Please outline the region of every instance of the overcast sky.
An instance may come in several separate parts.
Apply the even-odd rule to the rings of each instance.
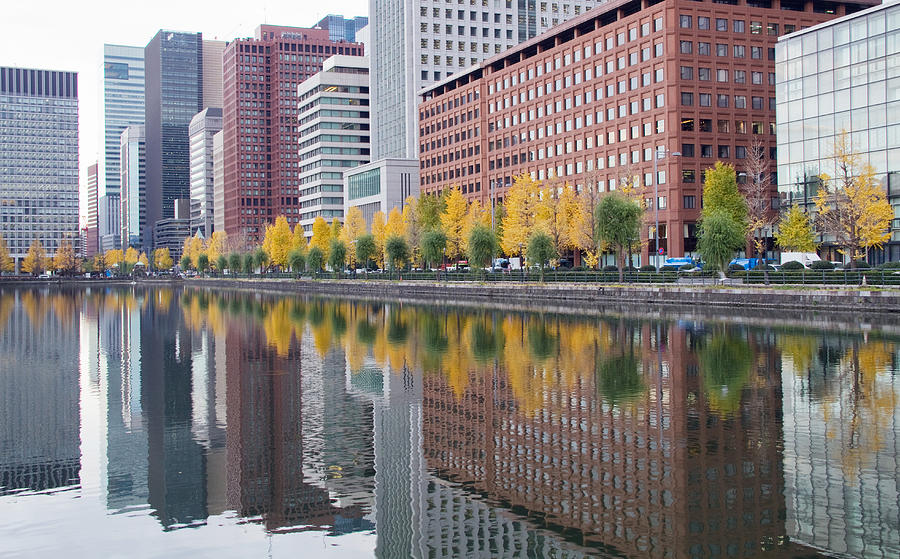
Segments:
[[[231,40],[237,37],[252,36],[254,29],[261,23],[309,27],[328,14],[339,14],[347,17],[368,15],[368,0],[330,0],[324,3],[305,0],[152,0],[145,2],[132,2],[105,0],[87,0],[80,2],[68,0],[3,1],[3,16],[0,20],[0,66],[6,66],[75,71],[79,73],[80,172],[82,185],[86,184],[86,167],[102,157],[103,112],[102,105],[102,47],[104,43],[144,46],[160,28],[201,33],[207,39]],[[82,191],[82,215],[85,209],[84,196]]]

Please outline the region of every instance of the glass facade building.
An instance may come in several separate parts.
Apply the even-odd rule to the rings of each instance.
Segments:
[[[18,268],[34,238],[40,240],[49,255],[55,254],[60,242],[67,239],[77,249],[79,236],[78,111],[78,88],[77,73],[72,72],[0,67],[0,233],[5,239]]]
[[[191,119],[202,109],[203,91],[202,74],[202,35],[198,33],[183,33],[160,30],[145,48],[145,112],[147,175],[146,200],[148,228],[144,231],[146,248],[153,242],[152,229],[158,220],[174,217],[175,200],[190,198],[189,140],[188,130]]]
[[[333,41],[340,41],[357,42],[356,33],[368,24],[368,17],[363,16],[359,16],[351,18],[345,18],[341,15],[328,15],[317,23],[316,27],[328,30],[329,34],[329,39]]]
[[[104,44],[104,159],[104,182],[105,194],[110,195],[119,194],[121,186],[120,165],[120,137],[125,128],[131,125],[143,125],[145,116],[144,98],[145,94],[144,47]]]
[[[136,248],[142,247],[141,235],[146,226],[146,144],[145,127],[142,125],[128,126],[120,135],[120,153],[121,217],[121,243],[123,247],[132,246]]]
[[[891,240],[882,251],[870,251],[872,261],[900,260],[900,102],[900,3],[879,6],[782,37],[776,48],[776,113],[778,153],[778,184],[781,197],[787,203],[812,207],[821,174],[837,177],[833,155],[834,139],[843,132],[848,133],[851,149],[872,165],[894,208]]]

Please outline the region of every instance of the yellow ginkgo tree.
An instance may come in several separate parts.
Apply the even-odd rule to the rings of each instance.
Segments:
[[[881,247],[890,237],[890,223],[893,218],[893,210],[886,198],[885,190],[877,182],[875,168],[869,163],[863,161],[860,155],[852,151],[848,134],[844,132],[835,138],[833,155],[837,177],[822,176],[822,185],[814,200],[817,214],[816,223],[820,231],[831,238],[842,254],[851,257],[851,267],[856,267],[856,261],[864,258],[868,249]]]

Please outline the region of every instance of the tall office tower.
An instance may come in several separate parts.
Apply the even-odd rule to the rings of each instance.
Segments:
[[[746,181],[748,155],[755,139],[760,141],[772,172],[775,146],[775,44],[779,36],[859,9],[871,1],[835,3],[832,10],[821,11],[820,5],[783,0],[779,6],[763,3],[734,5],[681,0],[610,2],[424,91],[419,111],[421,188],[431,194],[459,184],[468,197],[489,205],[501,201],[514,178],[524,172],[539,180],[563,180],[600,195],[636,178],[646,191],[650,215],[641,228],[643,262],[651,261],[648,254],[691,255],[696,251],[704,172],[718,160],[736,165],[739,181]],[[658,248],[655,223],[658,214]],[[771,197],[778,196],[773,184]]]
[[[104,253],[109,250],[122,248],[121,239],[121,203],[119,194],[108,194],[100,197],[98,205],[99,206],[98,219],[98,243],[99,251]]]
[[[104,193],[108,195],[119,195],[121,186],[120,161],[120,137],[125,128],[131,125],[143,125],[145,117],[144,97],[145,93],[144,58],[144,47],[104,44],[104,137],[105,141],[104,158]]]
[[[299,85],[299,138],[301,167],[299,176],[300,190],[300,223],[309,237],[312,233],[312,223],[319,215],[329,222],[336,217],[343,221],[344,212],[343,179],[342,169],[355,167],[369,161],[370,145],[368,109],[369,95],[368,57],[338,55],[325,60],[323,70]],[[338,111],[333,110],[334,105],[349,105],[348,110]]]
[[[87,202],[88,206],[87,211],[87,244],[84,252],[87,257],[91,257],[99,251],[99,189],[98,162],[88,166],[87,173]]]
[[[229,44],[224,54],[224,107],[223,111],[225,172],[225,230],[231,236],[240,236],[251,242],[261,242],[266,223],[273,222],[278,215],[285,215],[292,225],[299,220],[298,176],[301,166],[297,151],[297,86],[306,79],[321,70],[324,60],[335,54],[363,55],[362,44],[330,41],[327,30],[265,25],[256,28],[255,38],[239,39]],[[344,108],[336,106],[335,112]]]
[[[356,33],[368,24],[368,17],[363,16],[359,16],[351,18],[345,18],[340,15],[328,15],[317,23],[315,27],[328,30],[329,34],[329,38],[333,41],[340,41],[357,42]]]
[[[191,232],[195,234],[199,230],[204,237],[209,237],[213,231],[213,201],[214,195],[213,186],[213,136],[222,129],[222,109],[217,107],[207,107],[192,119],[189,128],[190,150],[190,164]]]
[[[209,107],[223,108],[223,54],[228,42],[215,40],[202,40],[202,98],[201,109]]]
[[[224,144],[223,142],[224,134],[221,130],[213,135],[213,231],[225,231],[224,220],[224,169]]]
[[[142,233],[146,249],[153,246],[153,230],[157,221],[174,217],[174,201],[190,197],[189,147],[188,130],[191,118],[202,109],[203,94],[202,79],[202,37],[200,33],[185,33],[160,30],[145,48],[145,115],[147,182],[146,192],[147,226]]]
[[[390,158],[415,158],[417,154],[417,131],[416,108],[420,89],[503,51],[599,4],[597,0],[564,0],[550,4],[527,1],[481,2],[479,6],[465,5],[427,6],[419,0],[372,0],[370,6],[372,47],[371,56],[373,123],[373,159]]]
[[[146,226],[146,138],[144,125],[128,126],[122,133],[120,139],[121,206],[120,219],[121,229],[120,233],[122,248],[130,247],[143,248],[141,235]]]

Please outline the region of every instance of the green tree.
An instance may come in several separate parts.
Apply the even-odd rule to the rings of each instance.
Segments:
[[[785,251],[792,252],[812,252],[816,250],[816,243],[813,229],[808,216],[798,205],[793,205],[789,210],[781,219],[779,223],[779,229],[775,236],[777,244]]]
[[[619,281],[623,281],[626,253],[639,237],[641,221],[643,210],[637,202],[618,193],[612,193],[602,198],[598,205],[596,213],[597,223],[597,231],[599,239],[615,247],[617,254]]]
[[[198,257],[198,271],[204,273],[208,270],[209,266],[209,256],[205,253],[201,253]]]
[[[334,272],[339,273],[343,270],[346,259],[347,253],[346,245],[340,240],[334,237],[329,244],[328,263]]]
[[[726,263],[733,257],[735,252],[744,245],[746,228],[734,219],[725,209],[709,214],[701,220],[697,246],[698,251],[705,262],[721,271],[725,270]]]
[[[302,272],[305,266],[306,259],[303,251],[299,249],[293,249],[288,253],[287,262],[293,272],[298,274]]]
[[[377,250],[374,234],[363,234],[357,240],[355,250],[357,262],[363,266],[363,268],[368,269],[369,262],[373,257]]]
[[[307,269],[313,273],[317,273],[322,270],[325,258],[324,257],[324,253],[320,247],[312,245],[307,254]]]
[[[392,270],[398,267],[402,267],[409,258],[409,248],[404,238],[399,236],[390,236],[385,243],[385,249]]]
[[[244,273],[248,274],[252,274],[256,268],[256,264],[255,259],[253,253],[246,253],[243,257],[243,269]]]
[[[526,255],[529,261],[538,263],[540,267],[540,281],[543,282],[544,278],[544,267],[549,261],[557,256],[557,251],[552,237],[543,231],[536,231],[528,239]]]
[[[241,270],[242,260],[241,255],[236,252],[232,252],[228,258],[228,267],[233,273],[237,273]]]
[[[474,226],[469,235],[467,243],[469,263],[481,269],[482,277],[484,274],[484,268],[488,266],[497,250],[498,243],[494,232],[487,226],[479,224]]]
[[[705,171],[705,182],[703,192],[703,208],[701,212],[701,220],[717,211],[723,211],[745,231],[748,226],[748,210],[746,200],[738,188],[734,166],[717,161],[714,167]]]
[[[446,248],[446,235],[440,230],[430,230],[423,235],[421,249],[423,257],[431,264],[431,267],[439,267],[435,264],[442,262],[445,248]]]
[[[223,254],[219,254],[219,255],[216,261],[216,266],[221,274],[228,266],[228,257]]]
[[[259,267],[262,273],[266,273],[269,263],[271,262],[269,254],[262,247],[258,247],[253,256],[255,264]]]
[[[433,231],[441,228],[441,216],[444,212],[446,205],[446,200],[445,196],[428,195],[422,195],[418,198],[416,210],[420,227],[424,231]]]
[[[186,255],[184,255],[180,260],[180,265],[183,271],[185,271],[191,269],[192,265],[192,261],[190,256]]]

